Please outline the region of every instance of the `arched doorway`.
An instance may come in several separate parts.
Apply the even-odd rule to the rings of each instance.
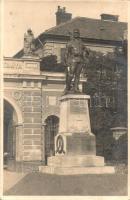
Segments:
[[[47,157],[52,156],[53,156],[55,152],[54,145],[54,139],[57,134],[58,134],[59,124],[59,118],[57,116],[53,115],[50,116],[49,115],[45,121],[45,162],[47,165]]]
[[[3,122],[4,127],[3,142],[4,161],[4,167],[7,167],[11,169],[15,163],[15,161],[21,161],[22,159],[22,139],[22,113],[20,109],[12,98],[10,98],[4,97],[4,118]]]
[[[4,138],[3,136],[4,140],[4,164],[7,164],[8,159],[13,160],[15,160],[16,156],[16,126],[15,126],[18,122],[15,110],[14,109],[11,104],[9,104],[5,99],[4,101]]]

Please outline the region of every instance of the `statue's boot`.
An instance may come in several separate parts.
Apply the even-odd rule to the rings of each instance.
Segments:
[[[75,79],[74,86],[74,90],[77,94],[78,93],[80,92],[79,87],[79,80]]]
[[[64,93],[66,93],[70,91],[71,89],[71,84],[73,77],[74,76],[68,76],[66,80],[66,89],[65,87]]]

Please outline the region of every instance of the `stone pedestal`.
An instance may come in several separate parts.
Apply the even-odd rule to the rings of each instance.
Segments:
[[[60,120],[59,133],[63,134],[64,133],[77,133],[75,134],[82,133],[91,133],[90,122],[88,106],[88,101],[90,97],[87,95],[77,95],[67,94],[69,95],[62,96],[60,99],[61,104],[60,105]]]
[[[48,166],[40,166],[39,168],[42,172],[46,173],[65,174],[63,175],[72,174],[95,174],[114,173],[114,167],[104,167],[104,158],[100,156],[96,156],[96,146],[95,135],[91,131],[90,120],[89,116],[88,101],[90,97],[88,95],[78,94],[80,95],[74,94],[69,94],[61,97],[60,100],[61,104],[60,105],[60,119],[59,132],[55,138],[55,156],[49,157],[48,160]]]

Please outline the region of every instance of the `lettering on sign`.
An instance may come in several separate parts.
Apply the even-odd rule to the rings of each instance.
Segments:
[[[86,106],[86,101],[84,100],[79,100],[81,99],[77,100],[70,100],[70,111],[71,113],[80,114],[78,113],[83,114],[87,113],[86,112],[87,106],[86,108],[87,104]]]
[[[39,63],[31,62],[20,61],[12,60],[14,61],[10,60],[7,60],[9,61],[5,61],[4,64],[4,73],[7,74],[39,74],[40,72]]]
[[[26,70],[37,70],[37,68],[38,68],[36,63],[26,63]]]
[[[12,73],[10,72],[15,73],[22,73],[23,67],[23,62],[11,61],[5,61],[4,64],[4,72],[7,73]]]

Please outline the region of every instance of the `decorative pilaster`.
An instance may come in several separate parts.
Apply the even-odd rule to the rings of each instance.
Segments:
[[[17,124],[15,125],[16,129],[16,161],[22,161],[23,159],[23,124]]]
[[[42,159],[43,162],[45,162],[45,129],[46,123],[43,123],[42,126],[42,133],[41,140],[42,138],[41,145]]]

